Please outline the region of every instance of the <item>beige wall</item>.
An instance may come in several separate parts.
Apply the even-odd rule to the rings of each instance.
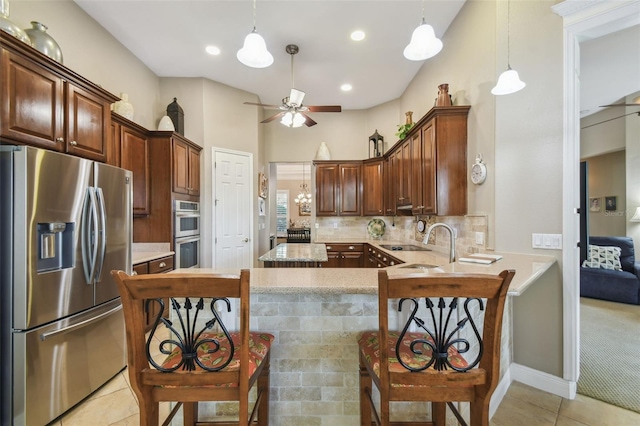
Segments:
[[[589,213],[589,235],[598,236],[625,236],[627,223],[633,212],[629,212],[626,206],[626,181],[625,150],[589,158],[586,160],[588,165],[588,179],[589,197],[596,197],[600,198],[601,211]],[[616,211],[610,212],[604,209],[604,199],[609,196],[617,196]]]
[[[619,151],[625,149],[625,119],[615,119],[624,114],[624,108],[608,108],[584,118],[580,119],[580,157],[583,159],[611,152]]]

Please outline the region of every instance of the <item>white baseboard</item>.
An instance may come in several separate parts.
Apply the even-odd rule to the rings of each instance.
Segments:
[[[513,362],[509,368],[511,380],[520,382],[546,392],[551,393],[564,398],[571,399],[575,399],[577,383],[572,381],[568,381],[559,377],[524,366]]]
[[[501,403],[510,386],[512,382],[511,373],[510,367],[506,372],[503,377],[498,384],[491,398],[489,408],[489,418],[491,419]]]

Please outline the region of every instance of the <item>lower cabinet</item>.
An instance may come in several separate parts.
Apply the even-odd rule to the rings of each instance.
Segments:
[[[133,274],[135,275],[150,274],[165,273],[174,269],[174,255],[136,264],[133,267]],[[149,303],[149,311],[146,312],[145,323],[145,328],[148,332],[152,327],[154,321],[158,314],[159,306],[155,303]],[[164,301],[164,311],[162,316],[165,318],[169,318],[169,300],[167,297]]]
[[[389,255],[381,250],[373,246],[367,244],[367,263],[366,267],[373,268],[383,268],[400,264],[404,263],[404,262],[394,257]]]
[[[328,261],[323,267],[330,268],[360,268],[365,266],[364,259],[364,244],[327,243],[326,246]]]

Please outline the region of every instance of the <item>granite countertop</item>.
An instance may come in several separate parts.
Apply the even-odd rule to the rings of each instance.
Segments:
[[[132,264],[134,265],[154,260],[165,257],[174,255],[174,251],[170,251],[170,243],[132,243]]]
[[[324,262],[328,261],[328,258],[325,244],[307,243],[281,243],[273,249],[258,258],[259,261],[280,262],[294,261],[301,262]]]

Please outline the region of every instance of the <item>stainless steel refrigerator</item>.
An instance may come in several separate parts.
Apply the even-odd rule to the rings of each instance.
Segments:
[[[126,364],[125,329],[119,294],[109,271],[119,268],[131,274],[132,214],[132,175],[130,171],[59,153],[29,147],[4,145],[0,147],[0,342],[2,425],[44,425],[64,413],[123,369]]]

